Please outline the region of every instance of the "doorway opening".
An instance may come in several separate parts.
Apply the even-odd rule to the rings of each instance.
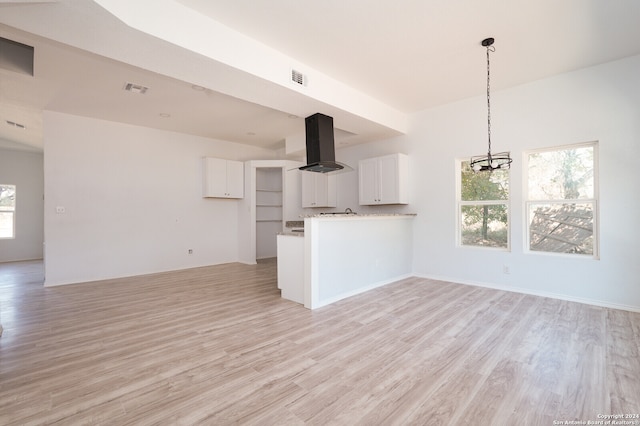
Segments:
[[[255,199],[256,201],[256,260],[260,260],[274,258],[277,256],[277,236],[283,229],[283,169],[280,167],[260,167],[256,169]]]

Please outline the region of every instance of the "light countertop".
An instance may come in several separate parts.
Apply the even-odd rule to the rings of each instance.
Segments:
[[[368,213],[360,214],[362,213],[352,214],[341,213],[321,213],[305,215],[299,216],[302,218],[343,218],[350,217],[348,218],[369,217],[383,217],[406,216],[416,216],[416,213]]]

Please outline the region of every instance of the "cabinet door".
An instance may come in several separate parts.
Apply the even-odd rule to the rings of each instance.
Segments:
[[[377,204],[379,201],[378,176],[378,162],[376,158],[359,161],[359,205],[368,205]]]
[[[226,183],[227,179],[226,174],[226,160],[208,157],[203,159],[203,172],[204,176],[203,180],[203,197],[225,197],[226,189]]]
[[[308,172],[302,172],[302,208],[316,207],[316,173]]]
[[[389,156],[380,158],[380,189],[382,204],[409,204],[409,161],[407,155],[400,153]]]
[[[398,156],[392,156],[380,157],[378,163],[378,170],[379,192],[378,202],[382,204],[391,204],[399,202],[399,185],[398,162]]]
[[[226,198],[243,198],[244,194],[244,165],[242,162],[234,161],[226,161]]]
[[[337,181],[335,175],[323,174],[319,174],[316,178],[316,207],[337,207]]]
[[[336,176],[312,172],[302,172],[302,207],[306,208],[311,207],[336,207],[337,203]]]

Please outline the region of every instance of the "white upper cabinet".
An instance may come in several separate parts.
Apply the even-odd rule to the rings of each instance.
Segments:
[[[405,154],[393,154],[359,161],[359,205],[365,205],[400,204],[408,204],[408,156]]]
[[[243,198],[244,194],[244,164],[241,162],[216,158],[206,157],[203,160],[203,197],[228,198]]]
[[[302,207],[306,208],[311,207],[337,207],[337,195],[336,176],[313,172],[302,172]]]

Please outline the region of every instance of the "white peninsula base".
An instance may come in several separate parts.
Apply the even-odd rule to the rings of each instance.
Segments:
[[[304,303],[304,236],[300,234],[281,234],[277,236],[277,257],[278,261],[277,270],[277,275],[278,287],[281,291],[281,297],[302,304]]]
[[[411,276],[412,270],[412,232],[414,215],[358,215],[322,216],[305,217],[305,236],[278,235],[278,285],[282,290],[282,297],[299,302],[301,294],[305,308],[314,309],[392,282]],[[303,260],[299,261],[302,253]]]

